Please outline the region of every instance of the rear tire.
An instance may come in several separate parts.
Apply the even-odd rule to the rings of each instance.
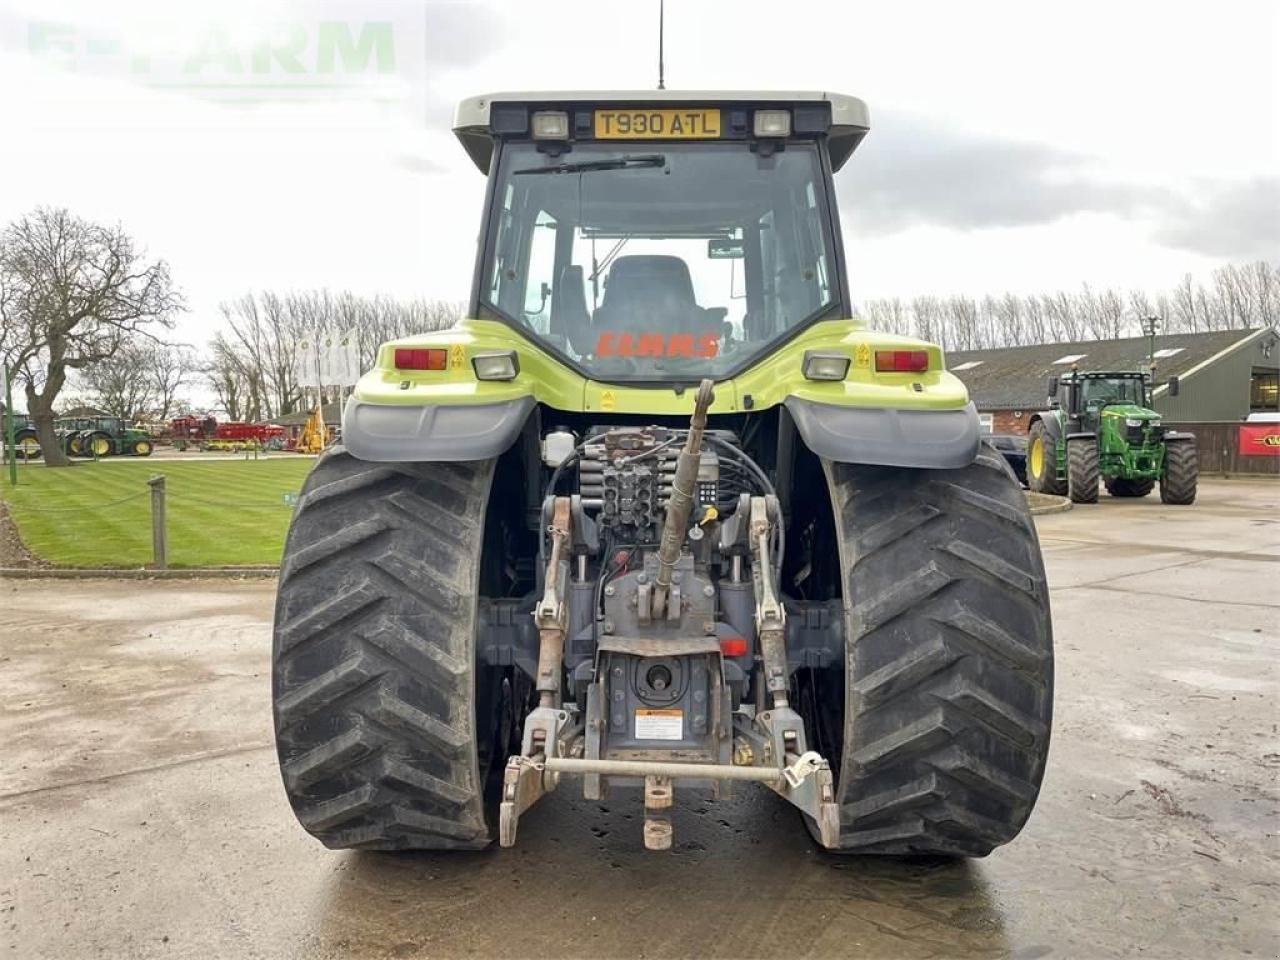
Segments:
[[[1031,813],[1045,769],[1052,714],[1053,661],[1049,598],[1038,541],[1025,497],[997,453],[985,446],[975,464],[955,471],[909,470],[825,462],[841,559],[847,624],[841,745],[829,756],[837,770],[842,850],[865,854],[982,856],[1016,836]],[[816,695],[829,702],[839,691],[827,690]]]
[[[1148,496],[1154,488],[1155,483],[1154,479],[1137,479],[1116,477],[1105,479],[1105,485],[1108,492],[1112,497],[1127,498],[1134,497],[1138,498]]]
[[[95,433],[80,442],[81,456],[99,458],[112,455],[114,451],[114,445],[110,437],[104,433]]]
[[[1079,438],[1067,440],[1067,464],[1069,497],[1075,503],[1097,503],[1099,495],[1099,463],[1097,441],[1093,438]]]
[[[1067,492],[1067,482],[1057,477],[1057,463],[1056,442],[1040,420],[1031,425],[1028,435],[1027,464],[1026,469],[1027,484],[1030,490],[1056,496],[1065,496]],[[1035,444],[1040,443],[1040,453],[1038,459],[1035,455]]]
[[[319,459],[304,485],[286,543],[276,604],[273,658],[274,717],[279,760],[286,792],[300,823],[328,847],[376,849],[477,849],[491,842],[484,797],[489,765],[504,762],[500,752],[489,749],[495,723],[487,710],[478,721],[475,701],[493,686],[488,672],[479,678],[476,663],[477,601],[485,516],[494,463],[373,463],[355,459],[338,446]]]
[[[35,460],[42,454],[37,433],[32,430],[25,430],[15,433],[15,456],[21,460]]]
[[[1163,503],[1174,505],[1189,505],[1194,503],[1197,493],[1198,471],[1198,449],[1194,440],[1169,441],[1166,446],[1165,465],[1164,474],[1160,482],[1160,495]]]

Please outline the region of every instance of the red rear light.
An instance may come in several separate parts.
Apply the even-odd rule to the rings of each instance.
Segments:
[[[929,357],[927,351],[919,350],[912,350],[906,351],[876,351],[876,372],[907,372],[918,373],[925,372],[929,366]]]
[[[720,640],[720,646],[723,657],[736,657],[745,656],[748,650],[746,638],[741,637],[722,637]]]
[[[445,370],[447,366],[447,351],[443,349],[396,348],[394,354],[394,364],[397,369],[408,370]]]

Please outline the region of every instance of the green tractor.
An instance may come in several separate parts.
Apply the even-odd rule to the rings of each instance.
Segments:
[[[1054,691],[1049,596],[1039,544],[1024,494],[1002,457],[982,441],[976,409],[936,345],[869,329],[855,318],[832,179],[870,129],[864,102],[834,93],[692,93],[664,91],[501,94],[463,100],[454,131],[489,182],[468,314],[453,328],[386,343],[346,404],[340,441],[316,461],[295,507],[278,581],[273,644],[274,726],[284,790],[301,825],[330,848],[431,849],[509,846],[538,801],[567,784],[593,805],[612,793],[643,807],[643,845],[669,850],[676,790],[722,796],[755,782],[789,802],[821,847],[855,854],[982,856],[1016,836],[1032,811],[1045,769]]]
[[[41,457],[41,448],[37,432],[34,425],[29,416],[14,414],[14,443],[16,460],[33,460]]]
[[[1195,435],[1165,430],[1159,414],[1151,408],[1152,378],[1138,371],[1083,372],[1073,369],[1067,376],[1050,378],[1048,390],[1054,408],[1033,415],[1029,427],[1027,459],[1028,486],[1034,491],[1069,497],[1075,503],[1097,503],[1100,477],[1112,497],[1145,497],[1159,481],[1162,503],[1188,506],[1196,500],[1198,459]],[[1178,377],[1169,378],[1168,395],[1178,395]]]
[[[126,419],[118,417],[96,417],[76,420],[68,424],[67,451],[72,455],[97,458],[117,455],[150,456],[154,449],[154,442],[151,436],[144,430],[129,424]]]

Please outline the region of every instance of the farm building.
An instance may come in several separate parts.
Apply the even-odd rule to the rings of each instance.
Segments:
[[[1155,340],[1156,381],[1161,384],[1155,391],[1154,406],[1168,421],[1182,423],[1240,422],[1253,412],[1280,410],[1280,332],[1268,327],[1253,330],[1235,330],[1193,334],[1158,335]],[[1025,434],[1031,413],[1046,407],[1048,378],[1069,371],[1074,363],[1082,370],[1147,370],[1150,343],[1146,336],[1114,340],[1059,343],[947,353],[947,367],[966,383],[987,431],[999,434]],[[1179,396],[1170,397],[1163,383],[1176,374],[1181,382]]]

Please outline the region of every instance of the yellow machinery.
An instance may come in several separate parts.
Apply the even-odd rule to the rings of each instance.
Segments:
[[[311,415],[306,422],[298,442],[296,450],[303,453],[318,454],[322,452],[328,441],[327,431],[323,418],[321,405],[317,404]]]

